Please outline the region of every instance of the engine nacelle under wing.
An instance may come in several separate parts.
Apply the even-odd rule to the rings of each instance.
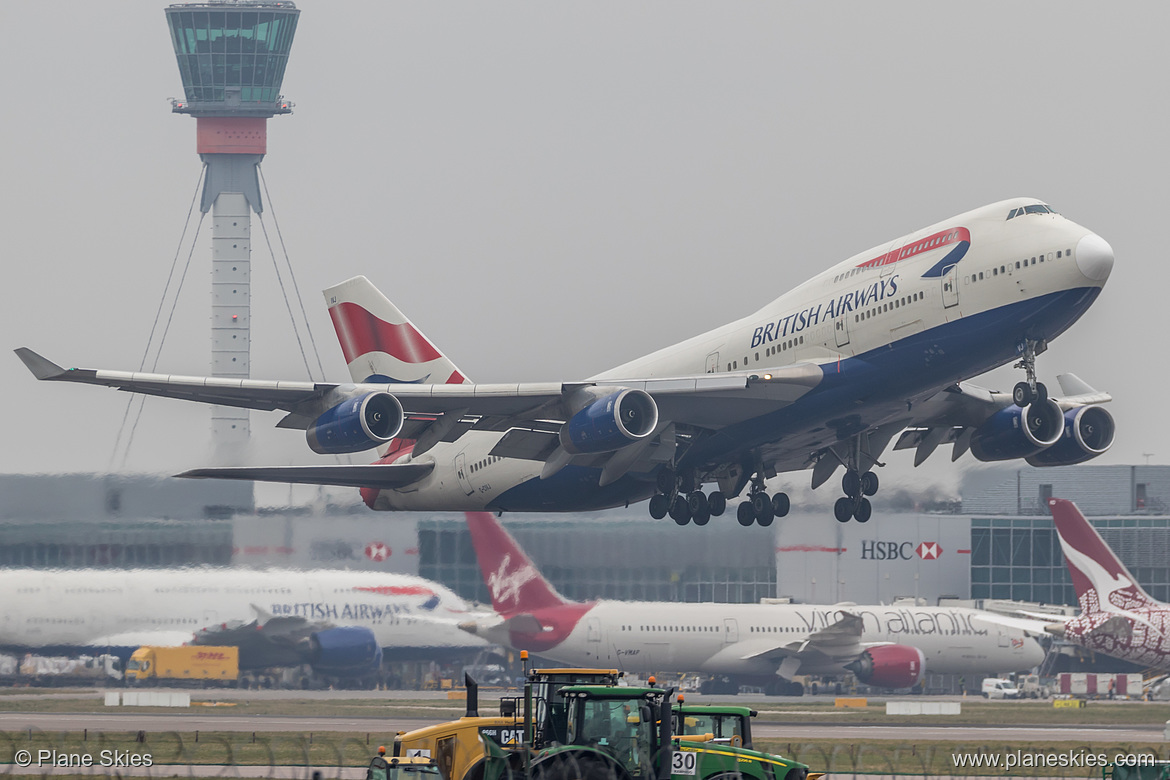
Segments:
[[[376,671],[382,664],[382,649],[370,628],[351,626],[329,628],[316,632],[310,636],[310,663],[314,670],[322,673],[347,674],[358,674]]]
[[[861,683],[878,687],[894,689],[912,687],[921,682],[925,673],[925,660],[923,652],[917,648],[901,645],[884,645],[869,648],[862,652],[858,659],[846,665],[846,669],[852,671]]]
[[[1062,411],[1055,401],[1047,399],[1033,403],[1023,408],[1013,405],[999,410],[976,429],[971,439],[971,452],[978,460],[986,462],[1029,457],[1056,444],[1064,433],[1064,420]]]
[[[1116,426],[1111,414],[1101,406],[1090,405],[1073,408],[1065,412],[1063,434],[1056,444],[1026,459],[1030,465],[1041,467],[1046,466],[1073,465],[1089,460],[1105,452],[1111,447],[1114,440]]]
[[[394,396],[384,392],[373,392],[344,401],[323,413],[306,431],[306,437],[311,450],[320,454],[342,454],[360,452],[391,441],[400,431],[404,422],[404,412],[400,402]]]
[[[652,434],[658,424],[658,408],[652,397],[642,390],[625,389],[597,399],[571,417],[561,428],[559,438],[562,447],[571,454],[609,452],[627,446]]]

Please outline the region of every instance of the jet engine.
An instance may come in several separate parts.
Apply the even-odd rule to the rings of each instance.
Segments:
[[[316,419],[306,432],[306,438],[311,449],[320,454],[339,454],[360,452],[390,441],[399,433],[404,421],[404,411],[399,401],[392,395],[382,392],[374,392],[347,400],[331,408]]]
[[[321,673],[344,674],[357,674],[375,671],[382,665],[382,650],[372,631],[366,627],[332,627],[313,633],[310,637],[309,661],[314,670]]]
[[[608,452],[619,449],[647,437],[654,431],[658,421],[658,410],[653,398],[643,390],[625,389],[597,399],[571,417],[561,428],[559,437],[562,447],[571,454]]]
[[[1065,412],[1063,434],[1056,444],[1025,459],[1032,466],[1053,466],[1077,464],[1091,459],[1107,451],[1113,443],[1115,432],[1115,423],[1110,413],[1100,406],[1090,405],[1073,408]]]
[[[854,673],[860,683],[877,687],[896,689],[913,687],[921,681],[925,673],[925,660],[923,652],[917,648],[901,645],[883,645],[866,649],[855,661],[845,665],[845,668]]]
[[[1059,406],[1051,399],[1032,403],[1022,409],[1015,405],[1000,409],[975,430],[971,440],[971,452],[980,461],[997,461],[1029,457],[1057,443],[1064,433],[1064,418]]]

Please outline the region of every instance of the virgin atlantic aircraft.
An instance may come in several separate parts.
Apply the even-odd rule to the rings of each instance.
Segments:
[[[944,443],[953,443],[952,460],[969,451],[982,462],[1024,458],[1035,466],[1079,463],[1107,451],[1115,437],[1112,416],[1098,405],[1110,399],[1070,374],[1058,377],[1064,397],[1052,398],[1036,374],[1036,357],[1095,301],[1114,265],[1113,251],[1103,239],[1032,198],[1017,198],[982,207],[895,238],[838,263],[747,316],[583,380],[475,385],[362,276],[324,291],[353,383],[278,382],[63,368],[23,347],[17,353],[38,379],[107,385],[121,390],[286,413],[277,426],[304,430],[311,450],[326,455],[379,448],[381,458],[369,465],[197,469],[179,476],[357,486],[371,509],[430,511],[579,511],[603,509],[649,499],[650,515],[703,525],[742,495],[736,514],[741,525],[767,525],[790,510],[786,492],[767,493],[766,479],[810,469],[814,489],[844,468],[835,515],[840,522],[869,520],[883,452],[896,440],[893,449],[916,448],[916,466]],[[1014,360],[1025,376],[1010,392],[994,392],[964,381]],[[779,258],[777,262],[808,263],[807,258]]]
[[[904,606],[749,604],[598,601],[571,603],[558,594],[508,533],[490,513],[467,513],[468,526],[496,616],[464,622],[459,627],[495,643],[533,652],[564,663],[645,673],[701,672],[718,677],[703,692],[736,693],[741,684],[761,685],[771,694],[801,694],[802,686],[792,680],[793,675],[842,676],[851,672],[864,684],[893,689],[914,687],[926,672],[978,675],[1028,670],[1040,664],[1045,654],[1037,642],[1018,629],[980,622],[984,612],[965,608]]]

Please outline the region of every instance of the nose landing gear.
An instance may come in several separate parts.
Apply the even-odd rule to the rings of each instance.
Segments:
[[[1024,368],[1026,375],[1026,380],[1015,385],[1012,392],[1013,401],[1017,406],[1022,407],[1034,402],[1042,402],[1048,398],[1046,387],[1037,381],[1035,367],[1036,356],[1044,352],[1047,347],[1046,341],[1040,340],[1026,339],[1024,345],[1024,349],[1020,360],[1015,364],[1013,368]]]

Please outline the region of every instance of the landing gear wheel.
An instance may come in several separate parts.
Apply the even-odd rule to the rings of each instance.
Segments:
[[[667,516],[670,506],[670,502],[666,495],[660,494],[653,495],[649,502],[649,513],[653,519],[660,520]]]
[[[861,494],[861,480],[860,476],[856,470],[850,469],[844,475],[842,479],[842,490],[848,498],[858,498]]]
[[[762,526],[769,526],[774,518],[771,500],[765,492],[759,492],[752,495],[751,500],[751,506],[757,522]]]
[[[783,492],[775,494],[772,498],[772,510],[775,517],[781,518],[786,516],[790,510],[790,500],[788,495]]]
[[[1042,403],[1047,400],[1048,394],[1046,386],[1042,383],[1037,383],[1036,387],[1035,400]]]
[[[1021,408],[1028,405],[1033,399],[1033,394],[1030,385],[1026,382],[1019,382],[1014,386],[1012,395],[1013,403]]]
[[[879,485],[879,480],[877,474],[871,471],[866,471],[860,478],[860,489],[863,496],[873,496],[877,493]]]
[[[668,494],[674,489],[676,482],[676,477],[674,472],[669,469],[663,469],[656,475],[656,486],[659,493]]]
[[[704,496],[702,490],[695,490],[690,492],[687,498],[687,509],[689,510],[691,519],[695,520],[695,525],[706,525],[711,518],[711,511],[710,504],[707,503],[707,496]]]
[[[737,519],[741,526],[747,527],[752,525],[755,520],[755,513],[750,501],[744,501],[737,507]]]
[[[711,516],[719,517],[723,515],[726,509],[726,498],[722,492],[714,491],[708,497],[708,504]]]
[[[710,509],[705,507],[702,511],[693,514],[692,519],[696,526],[703,526],[707,525],[711,517]]]
[[[857,503],[853,513],[854,517],[858,523],[864,523],[868,522],[872,514],[872,506],[870,502],[867,498],[861,498]]]
[[[680,525],[685,525],[691,520],[691,515],[687,499],[680,495],[675,497],[674,501],[671,506],[669,514],[676,523]]]
[[[696,490],[689,493],[686,500],[688,505],[689,513],[692,517],[696,518],[702,514],[709,518],[710,512],[708,501],[706,496],[702,491]]]
[[[849,522],[853,515],[854,505],[853,500],[848,497],[841,497],[836,502],[834,506],[834,515],[838,522],[844,523]]]

